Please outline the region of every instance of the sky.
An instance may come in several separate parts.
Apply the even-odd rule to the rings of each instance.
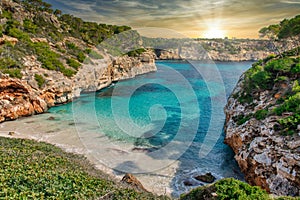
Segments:
[[[300,0],[249,0],[247,1],[227,0],[140,0],[44,0],[65,13],[72,14],[85,20],[103,23],[121,25],[127,25],[137,30],[143,35],[150,37],[167,37],[214,38],[231,37],[240,38],[259,38],[258,33],[259,29],[265,26],[279,22],[285,18],[290,18],[300,14]]]

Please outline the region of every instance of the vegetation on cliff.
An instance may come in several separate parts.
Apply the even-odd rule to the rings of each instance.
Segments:
[[[81,19],[68,14],[64,14],[59,10],[52,10],[51,5],[40,0],[5,0],[0,2],[0,55],[1,61],[0,71],[16,78],[22,78],[21,70],[25,67],[26,56],[35,56],[39,62],[41,62],[43,68],[50,70],[54,70],[62,72],[65,76],[70,77],[75,74],[83,62],[90,54],[93,59],[101,59],[103,57],[97,53],[86,48],[87,45],[96,46],[105,39],[121,32],[132,29],[127,26],[119,26],[102,24],[98,24],[94,22],[86,22]]]
[[[235,117],[236,122],[240,125],[248,121],[251,117],[255,117],[257,120],[261,120],[270,115],[282,116],[288,113],[290,116],[278,120],[278,125],[274,128],[281,133],[291,135],[297,132],[297,126],[300,122],[300,92],[299,88],[300,68],[300,59],[299,54],[295,54],[295,50],[286,53],[282,58],[280,56],[274,57],[273,56],[255,63],[252,68],[245,73],[244,85],[243,92],[233,95],[238,98],[239,102],[243,104],[249,104],[250,108],[256,106],[255,100],[259,100],[259,92],[268,91],[278,100],[273,105],[269,105],[268,108],[259,110],[255,113],[244,116],[239,116]]]
[[[300,64],[299,47],[290,51],[284,53],[280,56],[275,56],[273,55],[252,65],[254,66],[245,73],[243,91],[234,95],[240,103],[249,105],[249,107],[254,107],[257,105],[254,101],[259,101],[260,95],[259,97],[260,92],[268,91],[270,96],[274,96],[277,100],[266,108],[259,110],[255,113],[246,115],[237,116],[234,118],[238,125],[243,124],[251,118],[254,117],[258,120],[264,119],[268,116],[278,116],[282,117],[278,120],[278,124],[274,126],[274,130],[285,135],[291,135],[295,134],[300,123],[300,91],[299,87],[300,75]]]
[[[251,186],[248,184],[237,180],[232,178],[223,179],[218,181],[211,185],[201,187],[194,189],[188,193],[181,195],[180,200],[193,200],[197,199],[210,200],[227,200],[231,199],[238,200],[296,200],[300,198],[284,197],[274,197],[270,196],[267,192],[259,187],[255,186]]]

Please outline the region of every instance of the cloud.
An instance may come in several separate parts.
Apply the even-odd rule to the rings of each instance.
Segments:
[[[281,21],[284,18],[289,18],[299,14],[300,4],[300,0],[266,0],[262,2],[261,0],[244,1],[236,0],[212,0],[210,1],[202,0],[146,0],[61,0],[45,0],[60,8],[64,11],[83,18],[86,20],[91,20],[103,23],[116,24],[125,24],[136,28],[143,27],[155,27],[168,28],[183,33],[194,33],[204,31],[209,26],[213,24],[217,24],[227,31],[230,35],[239,37],[239,33],[244,33],[246,29],[249,37],[256,37],[259,29],[264,26]]]

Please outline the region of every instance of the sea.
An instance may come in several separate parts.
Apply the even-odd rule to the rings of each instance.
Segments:
[[[0,124],[0,133],[5,134],[9,131],[14,131],[17,137],[24,137],[52,143],[68,151],[83,154],[96,166],[118,180],[126,173],[133,173],[148,190],[160,194],[167,194],[178,198],[180,194],[207,183],[196,180],[196,176],[210,173],[217,179],[233,177],[244,181],[243,175],[234,159],[234,154],[230,147],[223,143],[225,135],[223,128],[225,120],[224,109],[228,98],[243,72],[251,67],[252,62],[225,62],[183,61],[165,60],[167,61],[156,61],[157,71],[138,76],[132,79],[115,82],[109,87],[93,93],[84,93],[71,103],[51,108],[47,113]]]

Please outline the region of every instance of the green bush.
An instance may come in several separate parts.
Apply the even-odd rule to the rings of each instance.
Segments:
[[[13,78],[17,78],[21,79],[22,77],[21,70],[19,69],[4,69],[0,71],[3,72],[1,73],[7,74],[11,77]]]
[[[70,42],[66,42],[66,45],[68,49],[73,50],[77,50],[78,48],[75,44]]]
[[[272,60],[266,64],[265,69],[266,70],[270,72],[282,72],[286,73],[291,71],[291,68],[294,63],[293,59],[289,58],[282,58],[280,59]]]
[[[81,65],[81,64],[74,60],[75,59],[69,58],[68,57],[67,62],[68,65],[76,70],[78,70],[78,69]]]
[[[10,28],[8,31],[8,35],[12,37],[14,37],[22,41],[30,41],[30,38],[28,34],[24,32],[17,28]]]
[[[83,63],[86,58],[85,54],[83,52],[79,52],[77,56],[77,58],[79,62]]]
[[[215,185],[217,190],[218,198],[218,199],[223,200],[231,199],[240,200],[262,200],[269,199],[269,197],[266,191],[256,186],[251,186],[248,184],[237,180],[232,178],[228,178],[230,179],[225,179],[218,181]]]
[[[292,92],[296,93],[300,92],[300,88],[299,81],[297,80],[295,80],[293,84],[292,91]]]
[[[296,133],[297,133],[297,127],[300,123],[300,115],[298,112],[297,114],[281,119],[278,121],[281,126],[280,127],[281,133],[285,135],[292,135]]]
[[[45,80],[43,76],[38,74],[35,74],[35,79],[37,82],[40,89],[45,83]]]
[[[238,125],[242,125],[243,124],[252,118],[252,115],[251,114],[247,115],[244,115],[243,114],[233,117],[233,119],[237,124]]]
[[[215,184],[201,187],[194,189],[188,193],[186,194],[181,195],[180,200],[193,200],[197,199],[228,200],[267,200],[271,199],[267,193],[267,192],[256,186],[251,186],[248,184],[238,180],[231,178],[228,178],[217,181]],[[212,196],[213,192],[217,194],[217,196]]]
[[[258,120],[262,120],[266,118],[268,114],[268,111],[263,109],[264,110],[258,110],[254,115],[254,117]]]
[[[290,79],[286,76],[280,76],[274,80],[276,81],[274,82],[278,82],[287,81]]]
[[[31,33],[36,33],[38,29],[37,25],[34,24],[31,20],[27,19],[26,18],[23,22],[23,26],[25,31]]]
[[[281,113],[288,112],[296,112],[294,113],[300,112],[300,92],[299,92],[294,95],[291,96],[285,100],[283,104],[274,109],[274,113],[279,116],[283,114]]]
[[[139,49],[133,50],[128,52],[127,55],[131,57],[135,57],[138,56],[144,52],[145,52],[147,51],[143,48],[141,48]]]
[[[9,20],[12,19],[12,13],[9,11],[5,9],[2,9],[2,13],[1,16],[0,14],[1,18],[5,18]]]
[[[47,43],[37,42],[38,43],[33,43],[32,45],[35,51],[38,56],[38,60],[42,63],[42,67],[47,69],[49,70],[53,70],[60,71],[65,68],[64,67],[63,65],[59,60],[60,56],[56,53],[52,51]]]
[[[75,71],[71,69],[63,68],[61,71],[64,75],[70,78],[71,77],[75,74],[77,73]]]
[[[253,98],[251,94],[248,93],[246,94],[241,95],[238,99],[239,102],[243,104],[245,103],[249,104],[253,102]]]
[[[300,65],[299,61],[296,65],[295,64],[293,68],[292,66],[291,72],[294,74],[299,74],[300,72]]]
[[[0,69],[2,69],[15,68],[16,64],[17,65],[16,61],[9,57],[3,57],[1,58],[0,59]]]

